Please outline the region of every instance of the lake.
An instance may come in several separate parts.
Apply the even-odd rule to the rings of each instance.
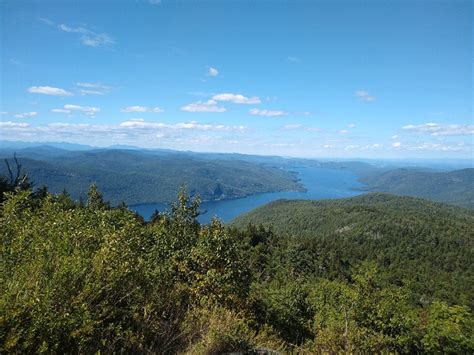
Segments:
[[[351,172],[343,170],[330,169],[306,166],[296,166],[289,169],[298,173],[298,177],[307,190],[306,192],[280,192],[262,193],[240,198],[224,200],[203,202],[200,207],[203,212],[198,219],[201,223],[208,223],[215,215],[224,222],[228,222],[239,215],[272,201],[280,199],[322,199],[341,198],[353,196],[364,193],[355,189],[365,186],[365,185],[357,181],[357,176]],[[155,210],[163,211],[168,208],[168,204],[159,203],[155,204],[142,204],[130,206],[130,208],[138,213],[148,220]]]

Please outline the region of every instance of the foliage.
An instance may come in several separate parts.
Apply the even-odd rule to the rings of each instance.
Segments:
[[[271,228],[278,237],[277,242],[273,247],[272,270],[284,269],[291,278],[297,275],[321,277],[331,279],[341,278],[351,280],[352,269],[358,266],[362,260],[369,260],[375,263],[381,271],[384,282],[409,288],[410,302],[419,304],[430,303],[436,298],[474,307],[474,270],[472,264],[474,257],[474,215],[472,211],[408,197],[399,197],[383,194],[369,194],[348,199],[320,201],[276,201],[237,218],[231,224],[243,229],[250,223]]]
[[[332,353],[391,353],[424,352],[473,353],[473,319],[471,311],[473,215],[470,211],[411,199],[374,195],[333,202],[277,202],[240,219],[243,228],[227,227],[216,219],[207,225],[198,224],[199,199],[190,198],[183,189],[167,213],[156,213],[149,223],[123,206],[111,208],[93,184],[85,204],[74,203],[66,191],[58,195],[43,190],[39,193],[18,189],[6,193],[0,211],[1,264],[0,327],[0,352],[97,353],[162,353],[217,354],[229,352]],[[245,225],[249,221],[271,225],[273,229]]]
[[[89,352],[93,350],[111,351],[121,349],[143,352],[161,350],[171,351],[183,345],[180,330],[189,308],[195,305],[209,306],[218,302],[231,308],[243,303],[249,283],[248,273],[235,244],[218,221],[202,227],[195,221],[197,204],[192,204],[182,193],[174,209],[157,223],[147,225],[133,213],[125,209],[109,209],[104,205],[96,188],[92,185],[86,207],[71,204],[64,195],[56,196],[49,194],[38,205],[29,191],[10,193],[2,207],[0,222],[2,245],[2,268],[6,272],[2,275],[1,320],[3,351],[43,351],[50,352],[69,351]]]
[[[422,171],[414,169],[395,169],[387,171],[371,171],[361,174],[360,181],[368,185],[369,191],[387,192],[399,195],[405,195],[426,198],[436,201],[450,203],[469,208],[474,209],[474,168],[463,169],[447,172],[442,172]]]
[[[52,193],[60,193],[65,187],[74,199],[85,198],[90,184],[94,183],[101,187],[105,199],[116,205],[122,201],[130,205],[142,203],[172,203],[181,185],[187,185],[191,195],[199,195],[205,200],[213,200],[242,197],[262,192],[301,190],[302,188],[297,182],[295,176],[283,170],[258,163],[232,159],[216,159],[177,153],[160,154],[147,151],[121,150],[92,150],[75,152],[57,151],[42,150],[40,146],[38,149],[20,151],[21,160],[24,167],[34,178],[38,186],[46,185]],[[0,165],[0,175],[8,173],[7,168]]]
[[[8,192],[12,192],[16,190],[26,190],[31,188],[32,184],[27,173],[24,172],[22,165],[18,160],[15,153],[11,164],[9,160],[5,158],[5,168],[9,175],[7,176],[0,175],[0,202],[4,201],[4,193]]]

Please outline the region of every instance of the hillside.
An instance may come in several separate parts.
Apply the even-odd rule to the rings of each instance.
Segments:
[[[274,226],[274,231],[254,226],[239,228],[227,227],[217,220],[202,226],[196,219],[199,206],[182,192],[171,209],[147,222],[126,208],[110,208],[93,185],[84,204],[75,203],[67,194],[32,193],[26,187],[7,185],[0,209],[0,230],[3,291],[0,295],[1,353],[8,353],[138,353],[194,354],[261,353],[267,348],[279,354],[358,353],[472,353],[474,346],[472,306],[473,282],[473,215],[471,211],[415,199],[377,194],[337,201],[278,201],[240,218],[240,227],[250,221]]]
[[[436,201],[453,204],[474,209],[474,168],[458,170],[447,172],[439,172],[423,171],[412,169],[397,169],[386,171],[372,171],[361,174],[360,181],[368,185],[368,190],[375,192],[386,192],[395,194],[427,198]]]
[[[346,199],[318,201],[288,200],[275,201],[239,217],[230,224],[243,230],[249,224],[262,225],[272,230],[274,234],[280,238],[281,250],[286,250],[280,257],[283,261],[290,259],[295,260],[295,264],[286,267],[298,267],[322,277],[336,277],[342,274],[348,275],[352,267],[363,261],[373,261],[383,268],[386,279],[392,283],[408,285],[411,289],[413,301],[419,303],[437,296],[455,302],[473,305],[474,283],[474,270],[472,264],[474,257],[474,213],[469,210],[410,197],[399,197],[391,195],[374,193]],[[287,249],[291,249],[296,255],[288,256]]]
[[[294,190],[303,189],[298,183],[296,176],[281,169],[266,165],[238,160],[210,159],[174,152],[156,152],[125,150],[112,150],[66,151],[52,147],[37,147],[20,150],[17,154],[24,168],[29,174],[37,187],[44,185],[57,194],[66,188],[73,198],[85,197],[88,188],[94,181],[103,191],[105,198],[115,204],[123,201],[129,204],[163,202],[167,203],[173,200],[181,185],[185,184],[191,194],[199,194],[203,200],[210,200],[240,197],[262,192]],[[11,158],[13,152],[2,151],[0,157]],[[7,173],[5,164],[0,164],[0,175]]]

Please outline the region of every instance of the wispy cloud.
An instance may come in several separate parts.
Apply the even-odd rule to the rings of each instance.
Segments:
[[[454,124],[448,125],[436,123],[427,123],[420,125],[407,125],[402,127],[403,130],[411,132],[420,134],[424,134],[434,136],[453,136],[474,135],[474,125],[466,125]]]
[[[264,116],[269,117],[277,117],[286,115],[288,114],[283,111],[279,111],[273,110],[260,109],[254,108],[249,110],[249,113],[252,115]]]
[[[121,108],[121,112],[129,113],[133,112],[148,113],[160,113],[165,111],[160,108],[161,107],[154,107],[136,106],[129,106],[122,109]]]
[[[146,121],[143,119],[133,119],[120,123],[120,127],[125,127],[135,129],[148,129],[171,130],[187,130],[210,131],[245,131],[248,127],[241,125],[222,125],[202,124],[196,121],[185,122],[181,123],[170,124],[159,122],[154,122]]]
[[[356,124],[352,123],[347,126],[347,127],[351,129],[356,127]]]
[[[51,109],[51,112],[56,113],[71,113],[71,110],[59,108],[55,108],[57,109]]]
[[[282,130],[296,130],[300,129],[304,127],[302,124],[287,124],[282,127]]]
[[[235,139],[236,135],[244,134],[248,130],[247,126],[239,125],[209,124],[195,121],[172,123],[149,121],[139,118],[127,120],[115,125],[105,124],[67,123],[62,122],[33,127],[24,122],[0,122],[0,126],[5,133],[20,139],[44,141],[65,139],[78,142],[95,142],[101,144],[110,144],[118,140],[135,144],[156,144],[158,138],[161,142],[165,139],[168,144],[177,144],[181,146],[188,146],[188,143],[212,143],[225,137]]]
[[[355,91],[354,96],[358,98],[361,101],[368,102],[375,101],[376,99],[376,97],[369,94],[367,91],[363,90],[357,90],[359,91]]]
[[[97,107],[83,106],[69,104],[65,104],[62,108],[56,108],[51,110],[51,112],[58,113],[65,113],[69,114],[74,112],[78,112],[83,113],[91,117],[95,116],[96,113],[100,112],[100,108]]]
[[[182,107],[181,108],[182,111],[191,112],[204,112],[215,113],[224,112],[227,110],[223,107],[217,106],[217,101],[212,99],[204,102],[203,101],[199,101],[192,103],[186,105]]]
[[[68,104],[64,105],[64,109],[72,111],[77,111],[82,112],[89,116],[93,116],[97,113],[100,112],[100,108],[96,107],[84,106],[75,105]]]
[[[53,21],[49,19],[43,18],[38,19],[43,23],[49,26],[54,27],[64,32],[78,35],[81,43],[86,46],[95,47],[99,47],[110,46],[116,43],[109,34],[102,32],[97,32],[92,30],[85,26],[74,27],[66,24],[57,24]]]
[[[3,121],[0,121],[0,127],[7,128],[25,128],[31,126],[27,123],[21,122]]]
[[[412,144],[401,146],[406,150],[411,151],[415,151],[448,152],[456,152],[467,151],[472,153],[472,146],[465,144],[465,142],[450,143],[438,142],[423,142],[421,143]]]
[[[257,104],[261,103],[261,102],[260,98],[255,96],[250,98],[240,94],[225,93],[221,93],[213,96],[212,99],[213,100],[217,101],[230,102],[238,104]]]
[[[396,141],[391,144],[391,147],[396,150],[410,151],[441,152],[453,152],[468,151],[472,148],[463,142],[404,142]]]
[[[27,89],[28,93],[33,93],[49,95],[58,96],[73,96],[73,94],[61,88],[46,86],[33,86]]]
[[[79,82],[75,84],[78,88],[79,93],[83,95],[103,95],[109,93],[112,88],[109,86],[104,85],[100,83]]]
[[[210,76],[214,76],[212,77],[218,76],[219,72],[216,68],[212,67],[209,67],[207,75]]]
[[[15,114],[14,117],[19,118],[31,118],[36,116],[37,114],[37,112],[25,112],[23,113]]]
[[[322,130],[322,129],[315,127],[308,126],[301,124],[287,124],[281,127],[281,129],[285,131],[300,130],[302,130],[310,132],[321,132]]]
[[[301,59],[297,57],[293,56],[289,56],[288,58],[287,56],[287,61],[291,63],[297,64],[301,63]]]

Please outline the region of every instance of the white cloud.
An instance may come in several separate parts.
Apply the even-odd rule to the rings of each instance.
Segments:
[[[398,135],[394,135],[390,138],[393,139],[397,139],[400,137]]]
[[[321,132],[322,130],[321,128],[311,127],[306,127],[304,128],[306,131],[315,132]]]
[[[364,146],[361,146],[360,149],[364,151],[372,150],[377,149],[379,149],[383,147],[383,145],[376,143],[374,144],[368,144]]]
[[[261,101],[259,97],[251,97],[249,98],[244,96],[240,94],[225,93],[221,93],[221,94],[214,95],[212,98],[213,100],[218,101],[230,102],[238,104],[257,104],[261,103]]]
[[[216,76],[220,73],[219,72],[216,68],[212,67],[210,67],[208,71],[208,75],[211,76]]]
[[[349,131],[345,129],[341,130],[339,130],[338,133],[341,134],[345,134],[349,133]]]
[[[0,121],[0,127],[9,128],[24,128],[29,127],[29,124],[27,123],[18,122],[6,121]]]
[[[376,97],[369,94],[367,91],[363,90],[357,90],[359,91],[355,91],[354,96],[358,98],[359,100],[367,102],[375,101],[376,99]]]
[[[416,152],[420,151],[427,152],[464,152],[472,154],[472,144],[467,144],[463,141],[457,142],[445,142],[439,141],[437,142],[418,142],[406,143],[402,144],[398,142],[393,143],[391,146],[397,149],[402,149],[405,151],[412,151]]]
[[[301,124],[287,124],[283,126],[282,125],[281,129],[286,131],[295,130],[302,130],[310,132],[321,132],[322,130],[322,129],[315,127],[306,126]]]
[[[65,24],[61,24],[57,26],[63,32],[79,34],[80,36],[80,42],[84,45],[94,47],[100,47],[105,46],[112,45],[116,42],[106,33],[98,33],[91,30],[85,27],[71,27]]]
[[[87,46],[96,47],[109,46],[114,44],[116,42],[106,33],[102,33],[96,32],[84,26],[77,27],[73,27],[65,24],[60,24],[58,25],[54,22],[48,19],[44,18],[39,18],[40,21],[49,26],[54,27],[64,32],[79,35],[79,39],[82,44]]]
[[[103,95],[108,93],[111,89],[111,87],[104,85],[100,83],[95,83],[79,82],[75,85],[80,89],[78,89],[80,94],[85,95]]]
[[[0,114],[1,115],[6,115],[9,113],[5,111],[1,111]]]
[[[448,125],[436,123],[427,123],[420,125],[407,125],[402,127],[403,130],[413,132],[413,133],[424,134],[434,136],[453,136],[474,135],[474,125],[462,125],[456,124]]]
[[[282,111],[274,111],[270,110],[253,108],[249,110],[249,113],[252,115],[264,116],[269,117],[277,117],[286,115],[286,113]]]
[[[100,112],[100,108],[96,107],[83,106],[67,104],[60,108],[53,109],[50,111],[57,113],[71,113],[72,111],[76,111],[81,112],[89,116],[93,116],[97,113]]]
[[[121,112],[129,113],[132,112],[136,112],[145,113],[143,112],[152,113],[160,113],[165,111],[158,107],[154,107],[134,106],[129,106],[122,109],[121,108]]]
[[[28,140],[41,141],[62,140],[102,145],[115,143],[118,141],[129,144],[152,145],[156,144],[158,139],[169,147],[175,144],[189,149],[189,143],[196,143],[204,139],[207,143],[212,144],[221,139],[234,139],[238,136],[247,132],[248,128],[242,125],[230,125],[201,123],[196,121],[172,123],[157,122],[140,119],[132,119],[114,125],[108,124],[66,123],[61,122],[32,127],[28,123],[8,122],[0,122],[0,130],[8,136],[13,137],[17,140]],[[203,132],[208,138],[204,138]]]
[[[287,124],[282,127],[283,130],[295,130],[303,128],[303,125],[301,124]]]
[[[348,128],[352,128],[351,129],[356,127],[356,124],[352,123],[348,125]]]
[[[227,110],[223,107],[221,107],[217,106],[217,102],[214,100],[209,100],[205,102],[201,101],[199,101],[188,104],[182,107],[181,108],[182,111],[191,112],[207,112],[211,113],[212,111],[213,113],[220,112],[224,112]]]
[[[120,127],[124,127],[136,129],[150,129],[173,130],[187,130],[210,131],[245,131],[248,127],[241,125],[222,125],[202,124],[195,121],[185,122],[181,123],[169,124],[158,122],[150,122],[143,119],[130,119],[132,120],[125,121],[120,124]]]
[[[72,110],[58,108],[56,109],[51,109],[51,112],[56,113],[70,113],[71,111]]]
[[[39,22],[40,21],[47,25],[51,26],[55,26],[55,23],[52,21],[46,18],[39,18]]]
[[[407,150],[418,151],[427,151],[450,152],[456,152],[463,151],[467,150],[472,152],[472,147],[466,146],[464,142],[460,142],[452,144],[447,144],[426,142],[415,145],[409,146],[408,145]]]
[[[28,93],[33,93],[49,95],[58,96],[73,96],[73,94],[61,88],[52,87],[48,86],[33,86],[27,89]]]
[[[19,118],[28,118],[35,117],[37,114],[37,112],[25,112],[23,113],[22,113],[14,115],[14,117]]]

